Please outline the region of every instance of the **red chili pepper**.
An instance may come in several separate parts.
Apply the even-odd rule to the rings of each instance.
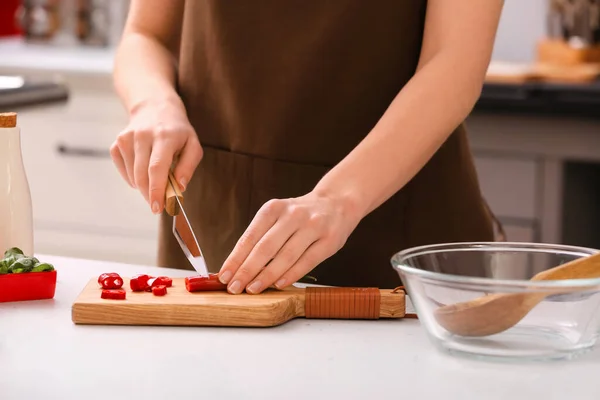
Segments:
[[[220,282],[218,278],[218,274],[209,274],[209,276],[207,277],[198,276],[188,277],[185,278],[185,282],[186,288],[188,292],[205,291],[211,291],[226,290],[227,285]]]
[[[165,296],[163,295],[167,294],[167,287],[164,285],[160,285],[152,287],[152,293],[157,296]]]
[[[144,290],[147,292],[151,292],[152,288],[152,284],[156,278],[151,277],[147,282],[147,284]]]
[[[126,294],[125,290],[121,289],[104,289],[101,294],[101,298],[105,299],[122,300],[126,299]]]
[[[171,287],[172,285],[172,279],[169,277],[165,276],[161,276],[157,278],[160,279],[161,279],[166,287]]]
[[[143,291],[147,289],[148,287],[148,281],[150,277],[148,275],[144,274],[140,274],[132,277],[130,281],[130,286],[131,290],[135,292],[139,291]]]
[[[99,276],[98,281],[98,282],[101,286],[103,282],[106,278],[111,277],[116,277],[121,278],[119,274],[117,273],[112,272],[110,273],[104,273]]]
[[[102,288],[105,289],[121,289],[123,282],[122,278],[119,276],[110,275],[102,281]]]
[[[153,287],[164,285],[162,286],[167,286],[167,284],[165,280],[161,277],[156,277],[158,278],[152,278],[148,280],[148,285],[146,289],[144,289],[148,292],[151,292]]]

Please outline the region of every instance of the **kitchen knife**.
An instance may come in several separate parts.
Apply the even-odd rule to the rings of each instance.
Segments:
[[[167,213],[173,217],[173,222],[172,231],[182,250],[195,270],[202,276],[208,276],[208,272],[204,257],[188,218],[183,207],[183,196],[178,184],[171,173],[169,173],[165,196],[165,209]]]

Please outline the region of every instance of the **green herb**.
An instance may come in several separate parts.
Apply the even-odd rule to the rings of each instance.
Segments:
[[[13,247],[5,251],[4,256],[4,258],[8,258],[10,256],[15,255],[19,255],[24,256],[24,254],[22,250],[16,247]]]
[[[20,254],[12,254],[10,255],[4,259],[5,263],[8,265],[9,269],[14,263],[23,258],[25,258],[25,256]]]
[[[9,273],[9,266],[4,260],[0,260],[0,275],[7,274]]]
[[[38,263],[32,270],[31,272],[36,272],[53,271],[54,269],[53,265],[48,263]]]
[[[9,270],[13,273],[17,273],[30,272],[34,267],[36,263],[35,262],[33,258],[25,257],[23,257],[15,261],[10,265]]]
[[[0,260],[0,275],[9,274],[14,274],[32,272],[43,272],[52,271],[55,269],[53,265],[48,263],[42,262],[36,257],[29,257],[25,255],[22,250],[16,247],[12,247],[4,252],[4,258]]]

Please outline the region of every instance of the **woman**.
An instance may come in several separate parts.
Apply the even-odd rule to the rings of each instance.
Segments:
[[[219,0],[132,0],[128,21],[116,56],[115,85],[130,115],[130,123],[118,136],[110,152],[123,178],[142,193],[154,213],[162,213],[168,172],[174,161],[174,176],[186,191],[186,208],[210,268],[233,293],[259,293],[271,285],[283,289],[308,274],[327,285],[395,287],[401,282],[389,263],[391,255],[406,247],[439,242],[493,240],[493,226],[477,182],[463,122],[478,98],[490,58],[503,1],[499,0],[368,0],[286,0],[223,1]],[[191,268],[171,234],[171,218],[162,217],[158,262],[162,267]]]

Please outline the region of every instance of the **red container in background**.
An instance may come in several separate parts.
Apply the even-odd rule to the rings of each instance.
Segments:
[[[0,275],[0,303],[7,302],[38,300],[52,299],[55,294],[57,278],[57,270],[52,271],[34,272],[11,274],[6,274]]]
[[[19,36],[23,33],[22,32],[16,20],[16,14],[20,6],[21,6],[22,0],[0,0],[0,37]]]

